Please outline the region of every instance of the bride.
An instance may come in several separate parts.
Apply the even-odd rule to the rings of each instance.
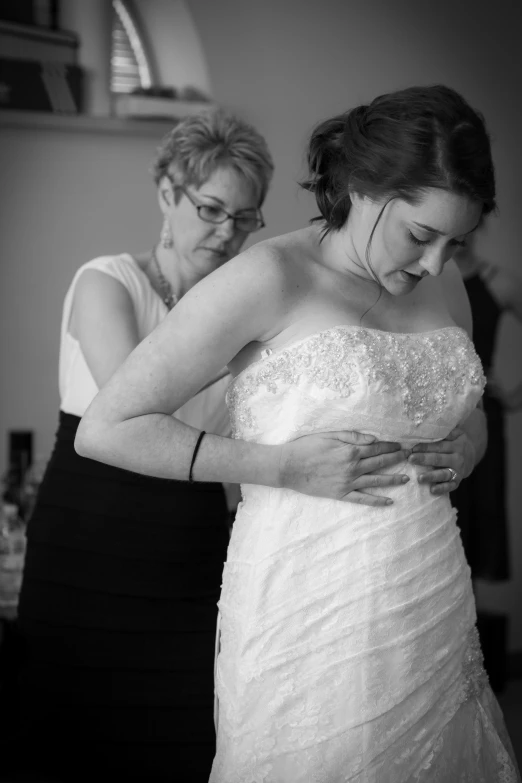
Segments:
[[[472,470],[485,448],[484,418],[479,406],[485,378],[472,344],[469,304],[452,256],[496,204],[490,142],[481,117],[452,89],[433,85],[387,94],[319,125],[310,139],[308,188],[315,196],[321,216],[310,227],[254,245],[193,288],[99,393],[81,423],[75,445],[80,454],[131,470],[165,478],[241,482],[243,494],[224,567],[215,673],[217,748],[211,783],[424,783],[520,781],[498,705],[483,670],[470,577],[448,495]],[[235,439],[201,434],[170,416],[227,363],[235,377],[227,393]]]

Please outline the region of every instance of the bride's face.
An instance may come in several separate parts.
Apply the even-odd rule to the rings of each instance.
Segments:
[[[408,294],[427,275],[438,276],[457,248],[465,246],[466,238],[478,225],[482,211],[482,205],[466,197],[452,192],[439,189],[427,189],[420,194],[420,199],[413,205],[401,199],[393,199],[388,202],[374,202],[367,198],[355,197],[348,227],[359,263],[371,277],[377,278],[380,284],[392,295]],[[369,259],[366,251],[374,226],[374,231],[370,244]],[[382,214],[375,228],[375,226],[381,210]]]

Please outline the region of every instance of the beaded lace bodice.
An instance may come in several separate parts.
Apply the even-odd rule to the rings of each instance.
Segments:
[[[381,493],[393,497],[394,505],[378,508],[308,496],[287,490],[247,484],[235,521],[224,570],[220,609],[219,653],[216,663],[216,689],[218,701],[218,744],[210,783],[441,783],[445,781],[517,781],[505,744],[494,727],[490,754],[474,750],[491,718],[484,671],[474,624],[476,617],[470,578],[448,496],[433,496],[425,485],[417,483],[416,467],[405,462],[392,469],[410,475],[410,482]],[[337,326],[309,336],[249,366],[229,386],[228,401],[235,437],[267,444],[281,443],[314,431],[356,430],[405,444],[444,438],[474,407],[482,394],[484,379],[480,362],[466,333],[456,326],[420,334],[395,334],[352,326]],[[485,774],[478,774],[485,758],[492,760]],[[454,729],[464,713],[463,734]]]
[[[227,395],[235,435],[244,439],[262,439],[264,443],[277,428],[277,440],[299,431],[316,429],[324,417],[324,426],[342,424],[344,429],[354,429],[352,423],[364,423],[373,432],[379,424],[384,431],[374,433],[384,439],[392,430],[399,439],[443,437],[475,405],[481,394],[485,380],[480,362],[466,333],[456,326],[423,333],[405,334],[341,325],[314,334],[275,354],[269,355],[249,367],[232,382]],[[343,400],[343,406],[330,404],[335,400]],[[324,408],[324,415],[318,416],[318,408]]]

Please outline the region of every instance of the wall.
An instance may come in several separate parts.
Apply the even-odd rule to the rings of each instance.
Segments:
[[[173,86],[179,89],[188,86],[195,87],[206,95],[210,95],[210,87],[209,76],[201,41],[185,0],[134,0],[134,6],[143,28],[144,35],[151,44],[159,82],[163,86]]]
[[[492,219],[481,249],[496,261],[522,273],[520,262],[520,216],[522,207],[520,137],[522,122],[522,61],[519,37],[522,19],[522,4],[500,0],[493,5],[472,0],[393,0],[263,0],[222,0],[218,3],[190,0],[190,8],[203,43],[215,100],[242,113],[265,133],[276,162],[275,181],[266,205],[267,236],[300,228],[316,212],[310,196],[300,191],[296,183],[303,172],[303,153],[308,132],[319,120],[390,90],[410,85],[443,82],[459,90],[486,115],[492,137],[498,184],[499,217]],[[509,416],[509,507],[514,579],[503,585],[479,585],[479,599],[482,607],[508,611],[511,619],[510,649],[522,650],[522,614],[518,606],[522,588],[522,486],[519,475],[522,462],[522,414]],[[498,369],[501,377],[509,383],[522,379],[522,371],[518,359],[522,328],[508,318],[501,334]]]
[[[134,253],[151,247],[161,227],[153,182],[148,170],[159,137],[119,135],[35,129],[0,129],[0,354],[2,365],[0,376],[0,476],[5,470],[7,429],[34,429],[36,433],[35,453],[45,458],[51,449],[58,411],[57,371],[59,330],[63,297],[74,272],[80,264],[98,255],[127,250]]]
[[[84,76],[84,111],[90,115],[107,116],[111,111],[110,78],[110,64],[112,40],[112,0],[69,0],[59,4],[59,25],[61,29],[73,31],[78,35],[81,43],[78,54],[78,64],[82,67]]]

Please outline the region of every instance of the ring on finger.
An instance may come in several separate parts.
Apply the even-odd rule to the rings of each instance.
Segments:
[[[449,470],[450,476],[449,482],[454,482],[458,480],[458,473],[453,469],[449,467],[445,469]]]

